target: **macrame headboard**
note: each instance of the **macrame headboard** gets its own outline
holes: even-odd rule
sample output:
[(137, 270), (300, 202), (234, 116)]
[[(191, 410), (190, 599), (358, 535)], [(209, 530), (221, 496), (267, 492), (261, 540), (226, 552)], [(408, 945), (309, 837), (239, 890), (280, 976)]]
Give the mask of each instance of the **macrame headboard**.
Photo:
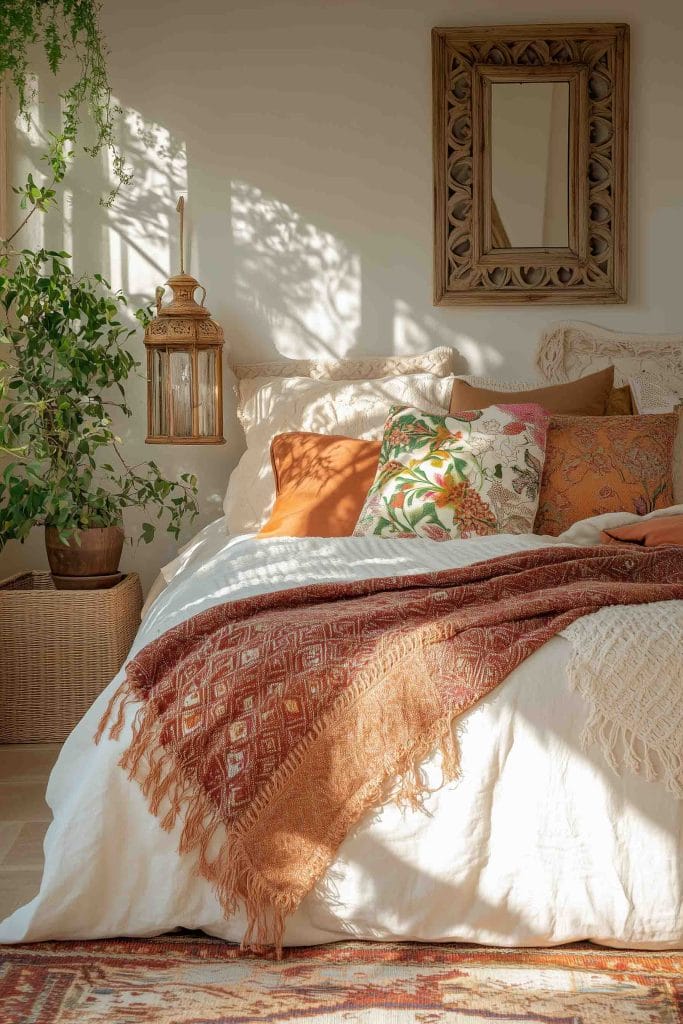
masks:
[(536, 357), (536, 365), (545, 379), (554, 382), (561, 382), (595, 372), (611, 364), (615, 366), (615, 386), (622, 386), (630, 377), (646, 374), (664, 378), (669, 386), (683, 398), (683, 335), (658, 335), (634, 334), (610, 330), (580, 322), (561, 322), (555, 324), (543, 333)]

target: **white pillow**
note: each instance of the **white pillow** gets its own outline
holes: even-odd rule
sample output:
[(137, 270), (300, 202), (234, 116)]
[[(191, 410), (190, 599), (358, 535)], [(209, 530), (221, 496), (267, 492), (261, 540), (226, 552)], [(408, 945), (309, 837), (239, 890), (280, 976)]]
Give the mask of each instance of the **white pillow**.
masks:
[(240, 382), (238, 414), (246, 433), (247, 449), (231, 476), (224, 502), (227, 530), (232, 534), (257, 532), (270, 515), (275, 495), (275, 487), (270, 455), (270, 445), (276, 435), (292, 430), (341, 435), (365, 439), (380, 439), (390, 406), (394, 404), (411, 405), (424, 411), (438, 413), (448, 409), (453, 377), (440, 377), (425, 373), (359, 381), (324, 381), (301, 377), (245, 380)]
[(312, 360), (277, 360), (260, 363), (246, 363), (233, 365), (233, 371), (237, 379), (301, 377), (330, 380), (368, 380), (393, 376), (422, 373), (429, 373), (442, 377), (456, 372), (457, 365), (463, 362), (457, 351), (449, 347), (441, 346), (417, 355), (399, 356), (358, 356), (349, 358)]

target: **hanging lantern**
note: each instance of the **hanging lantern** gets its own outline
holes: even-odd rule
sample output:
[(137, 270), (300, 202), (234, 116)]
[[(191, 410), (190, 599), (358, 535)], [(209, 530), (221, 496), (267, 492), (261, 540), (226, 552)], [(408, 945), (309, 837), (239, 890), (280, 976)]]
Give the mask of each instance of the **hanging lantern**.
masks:
[[(178, 206), (180, 218), (181, 273), (167, 280), (174, 296), (169, 304), (162, 305), (163, 288), (157, 288), (156, 301), (157, 314), (150, 322), (145, 331), (144, 342), (147, 353), (148, 409), (147, 442), (163, 444), (224, 444), (222, 408), (222, 350), (224, 338), (222, 329), (204, 305), (206, 291), (193, 277), (184, 273), (183, 246), (183, 223), (184, 201), (181, 197)], [(194, 296), (198, 288), (203, 292), (201, 304), (197, 303)]]

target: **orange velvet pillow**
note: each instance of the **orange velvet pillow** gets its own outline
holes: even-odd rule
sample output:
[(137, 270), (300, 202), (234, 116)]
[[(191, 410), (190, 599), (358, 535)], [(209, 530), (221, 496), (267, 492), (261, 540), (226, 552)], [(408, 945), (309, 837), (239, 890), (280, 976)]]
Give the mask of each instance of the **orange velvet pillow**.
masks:
[(458, 378), (454, 379), (450, 403), (450, 415), (462, 411), (481, 409), (498, 404), (538, 404), (551, 413), (590, 416), (601, 416), (605, 414), (614, 379), (614, 366), (605, 369), (571, 382), (525, 391), (513, 392), (478, 388)]
[(579, 520), (603, 513), (625, 511), (643, 515), (655, 509), (669, 507), (673, 502), (672, 464), (674, 440), (678, 424), (678, 414), (599, 417), (556, 416), (551, 419), (547, 436), (546, 455), (541, 484), (539, 506), (534, 527), (534, 533), (557, 536)]
[(257, 536), (313, 536), (320, 537), (351, 536), (376, 473), (381, 443), (338, 436), (298, 432), (277, 435), (271, 443), (271, 458), (276, 484), (276, 500), (271, 516)]
[(683, 546), (683, 514), (679, 515), (665, 516), (650, 519), (640, 523), (634, 523), (605, 530), (601, 532), (601, 542), (606, 543), (625, 542), (650, 547), (665, 545), (676, 545)]

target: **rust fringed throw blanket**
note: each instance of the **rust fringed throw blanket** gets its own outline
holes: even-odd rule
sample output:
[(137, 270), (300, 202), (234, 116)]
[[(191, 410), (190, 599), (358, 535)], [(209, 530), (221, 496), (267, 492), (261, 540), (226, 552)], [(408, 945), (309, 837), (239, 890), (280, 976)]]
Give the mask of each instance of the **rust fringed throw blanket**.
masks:
[(139, 783), (152, 811), (167, 831), (181, 818), (180, 854), (196, 853), (199, 872), (212, 883), (226, 915), (242, 900), (249, 919), (244, 945), (281, 944), (284, 922), (327, 869), (343, 839), (365, 811), (387, 799), (397, 776), (401, 782), (393, 798), (417, 802), (422, 791), (419, 765), (436, 746), (442, 750), (444, 781), (458, 775), (458, 751), (453, 732), (453, 719), (474, 705), (542, 644), (577, 618), (605, 606), (683, 598), (683, 547), (633, 551), (552, 547), (499, 557), (464, 568), (423, 575), (313, 586), (244, 599), (210, 609), (170, 630), (135, 656), (100, 725), (97, 740), (109, 725), (112, 738), (121, 734), (127, 701), (139, 701), (130, 744), (120, 763)]

